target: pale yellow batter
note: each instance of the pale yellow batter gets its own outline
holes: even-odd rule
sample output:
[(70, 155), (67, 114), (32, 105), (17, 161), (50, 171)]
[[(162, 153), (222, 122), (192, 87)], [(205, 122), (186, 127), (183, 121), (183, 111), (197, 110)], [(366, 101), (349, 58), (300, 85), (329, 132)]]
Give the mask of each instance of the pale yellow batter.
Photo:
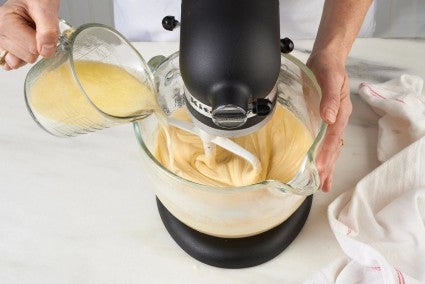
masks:
[[(246, 136), (232, 139), (237, 143), (252, 153), (260, 159), (262, 168), (260, 172), (255, 171), (247, 161), (219, 147), (216, 147), (215, 161), (211, 162), (205, 155), (200, 138), (185, 131), (174, 127), (169, 127), (169, 133), (172, 143), (173, 164), (170, 163), (170, 154), (164, 129), (158, 132), (155, 156), (163, 165), (180, 176), (198, 183), (221, 187), (249, 185), (269, 179), (288, 182), (295, 176), (313, 140), (311, 135), (302, 122), (295, 117), (291, 112), (279, 105), (270, 121), (258, 131)], [(189, 120), (187, 112), (183, 109), (176, 112), (175, 117), (181, 119)]]
[[(111, 64), (89, 61), (74, 61), (75, 69), (81, 84), (87, 95), (94, 104), (101, 110), (110, 115), (120, 117), (137, 117), (137, 116), (157, 108), (157, 105), (154, 94), (139, 80), (124, 69)], [(95, 124), (104, 119), (89, 102), (86, 98), (78, 85), (75, 81), (69, 64), (67, 62), (52, 71), (45, 71), (34, 84), (30, 90), (31, 94), (30, 103), (34, 111), (45, 118), (71, 125), (76, 125), (80, 123), (83, 116), (85, 122)]]

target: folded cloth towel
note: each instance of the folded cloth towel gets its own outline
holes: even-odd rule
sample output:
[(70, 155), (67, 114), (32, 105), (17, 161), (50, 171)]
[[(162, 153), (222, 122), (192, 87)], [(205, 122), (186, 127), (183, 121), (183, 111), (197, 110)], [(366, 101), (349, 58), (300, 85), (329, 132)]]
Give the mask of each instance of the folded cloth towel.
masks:
[(342, 194), (331, 203), (328, 209), (328, 216), (331, 228), (346, 256), (332, 263), (311, 278), (305, 283), (425, 283), (425, 136), (425, 97), (423, 93), (423, 80), (417, 76), (403, 75), (399, 78), (382, 84), (373, 84), (361, 83), (359, 92), (362, 98), (371, 105), (378, 114), (382, 116), (379, 121), (378, 158), (384, 163), (360, 181), (353, 190)]
[(405, 74), (396, 79), (380, 84), (375, 84), (361, 83), (359, 89), (360, 96), (382, 117), (379, 119), (378, 158), (381, 162), (385, 161), (395, 154), (421, 137), (425, 136), (425, 94), (422, 93), (424, 83), (422, 78), (415, 76)]
[(336, 261), (315, 275), (305, 283), (425, 283), (425, 136), (406, 148), (384, 163), (360, 181), (353, 191), (346, 192), (339, 196), (328, 208), (328, 215), (331, 228), (347, 257)]

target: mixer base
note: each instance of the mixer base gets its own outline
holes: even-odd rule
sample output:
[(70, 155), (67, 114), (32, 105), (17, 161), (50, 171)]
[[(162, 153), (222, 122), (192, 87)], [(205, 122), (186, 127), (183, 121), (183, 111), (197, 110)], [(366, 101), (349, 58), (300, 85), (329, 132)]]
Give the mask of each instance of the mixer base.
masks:
[(206, 264), (218, 267), (227, 268), (245, 268), (255, 266), (271, 260), (282, 252), (297, 236), (306, 222), (312, 203), (312, 197), (310, 194), (297, 210), (283, 223), (270, 230), (260, 234), (243, 238), (221, 238), (201, 233), (189, 227), (180, 221), (169, 212), (161, 202), (157, 198), (157, 205), (162, 220), (168, 232), (182, 249), (191, 256), (200, 261)]

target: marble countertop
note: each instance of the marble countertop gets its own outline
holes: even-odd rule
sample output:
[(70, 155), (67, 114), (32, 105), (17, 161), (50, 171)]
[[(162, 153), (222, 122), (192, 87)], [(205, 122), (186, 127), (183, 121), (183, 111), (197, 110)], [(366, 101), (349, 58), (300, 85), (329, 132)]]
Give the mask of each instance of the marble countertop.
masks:
[[(354, 110), (346, 131), (344, 149), (338, 162), (332, 192), (315, 194), (312, 210), (305, 226), (297, 238), (284, 252), (274, 259), (256, 267), (239, 270), (220, 269), (203, 264), (188, 256), (171, 238), (162, 224), (156, 208), (155, 197), (138, 156), (138, 147), (131, 125), (124, 125), (69, 139), (53, 137), (41, 130), (31, 118), (26, 108), (23, 95), (23, 85), (28, 66), (12, 72), (0, 71), (0, 276), (2, 283), (252, 283), (298, 283), (307, 278), (343, 254), (329, 227), (327, 219), (327, 206), (342, 192), (352, 189), (360, 179), (379, 165), (376, 154), (378, 116), (355, 94), (360, 81), (382, 82), (405, 73), (415, 74), (425, 78), (425, 40), (401, 40), (359, 39), (354, 46), (347, 64), (351, 79), (351, 88)], [(169, 55), (178, 49), (178, 43), (134, 43), (147, 60), (157, 54)], [(305, 62), (312, 45), (312, 41), (297, 41), (294, 55)]]

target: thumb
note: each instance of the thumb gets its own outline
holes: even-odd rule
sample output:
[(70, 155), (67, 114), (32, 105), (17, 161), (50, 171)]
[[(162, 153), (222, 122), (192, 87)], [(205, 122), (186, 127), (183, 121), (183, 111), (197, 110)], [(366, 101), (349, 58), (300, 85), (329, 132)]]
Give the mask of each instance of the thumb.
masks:
[(324, 91), (320, 107), (320, 110), (322, 118), (326, 123), (331, 124), (335, 123), (338, 114), (339, 106), (339, 94), (333, 93), (331, 93)]
[(43, 0), (39, 1), (31, 1), (30, 4), (29, 11), (30, 15), (34, 22), (36, 27), (36, 35), (37, 49), (39, 54), (44, 57), (48, 57), (52, 55), (55, 51), (59, 33), (58, 13), (59, 7), (59, 0)]
[(343, 84), (338, 84), (333, 80), (322, 80), (321, 84), (322, 92), (322, 97), (320, 105), (320, 111), (322, 118), (326, 123), (331, 124), (335, 123), (339, 110), (340, 106), (342, 87)]

